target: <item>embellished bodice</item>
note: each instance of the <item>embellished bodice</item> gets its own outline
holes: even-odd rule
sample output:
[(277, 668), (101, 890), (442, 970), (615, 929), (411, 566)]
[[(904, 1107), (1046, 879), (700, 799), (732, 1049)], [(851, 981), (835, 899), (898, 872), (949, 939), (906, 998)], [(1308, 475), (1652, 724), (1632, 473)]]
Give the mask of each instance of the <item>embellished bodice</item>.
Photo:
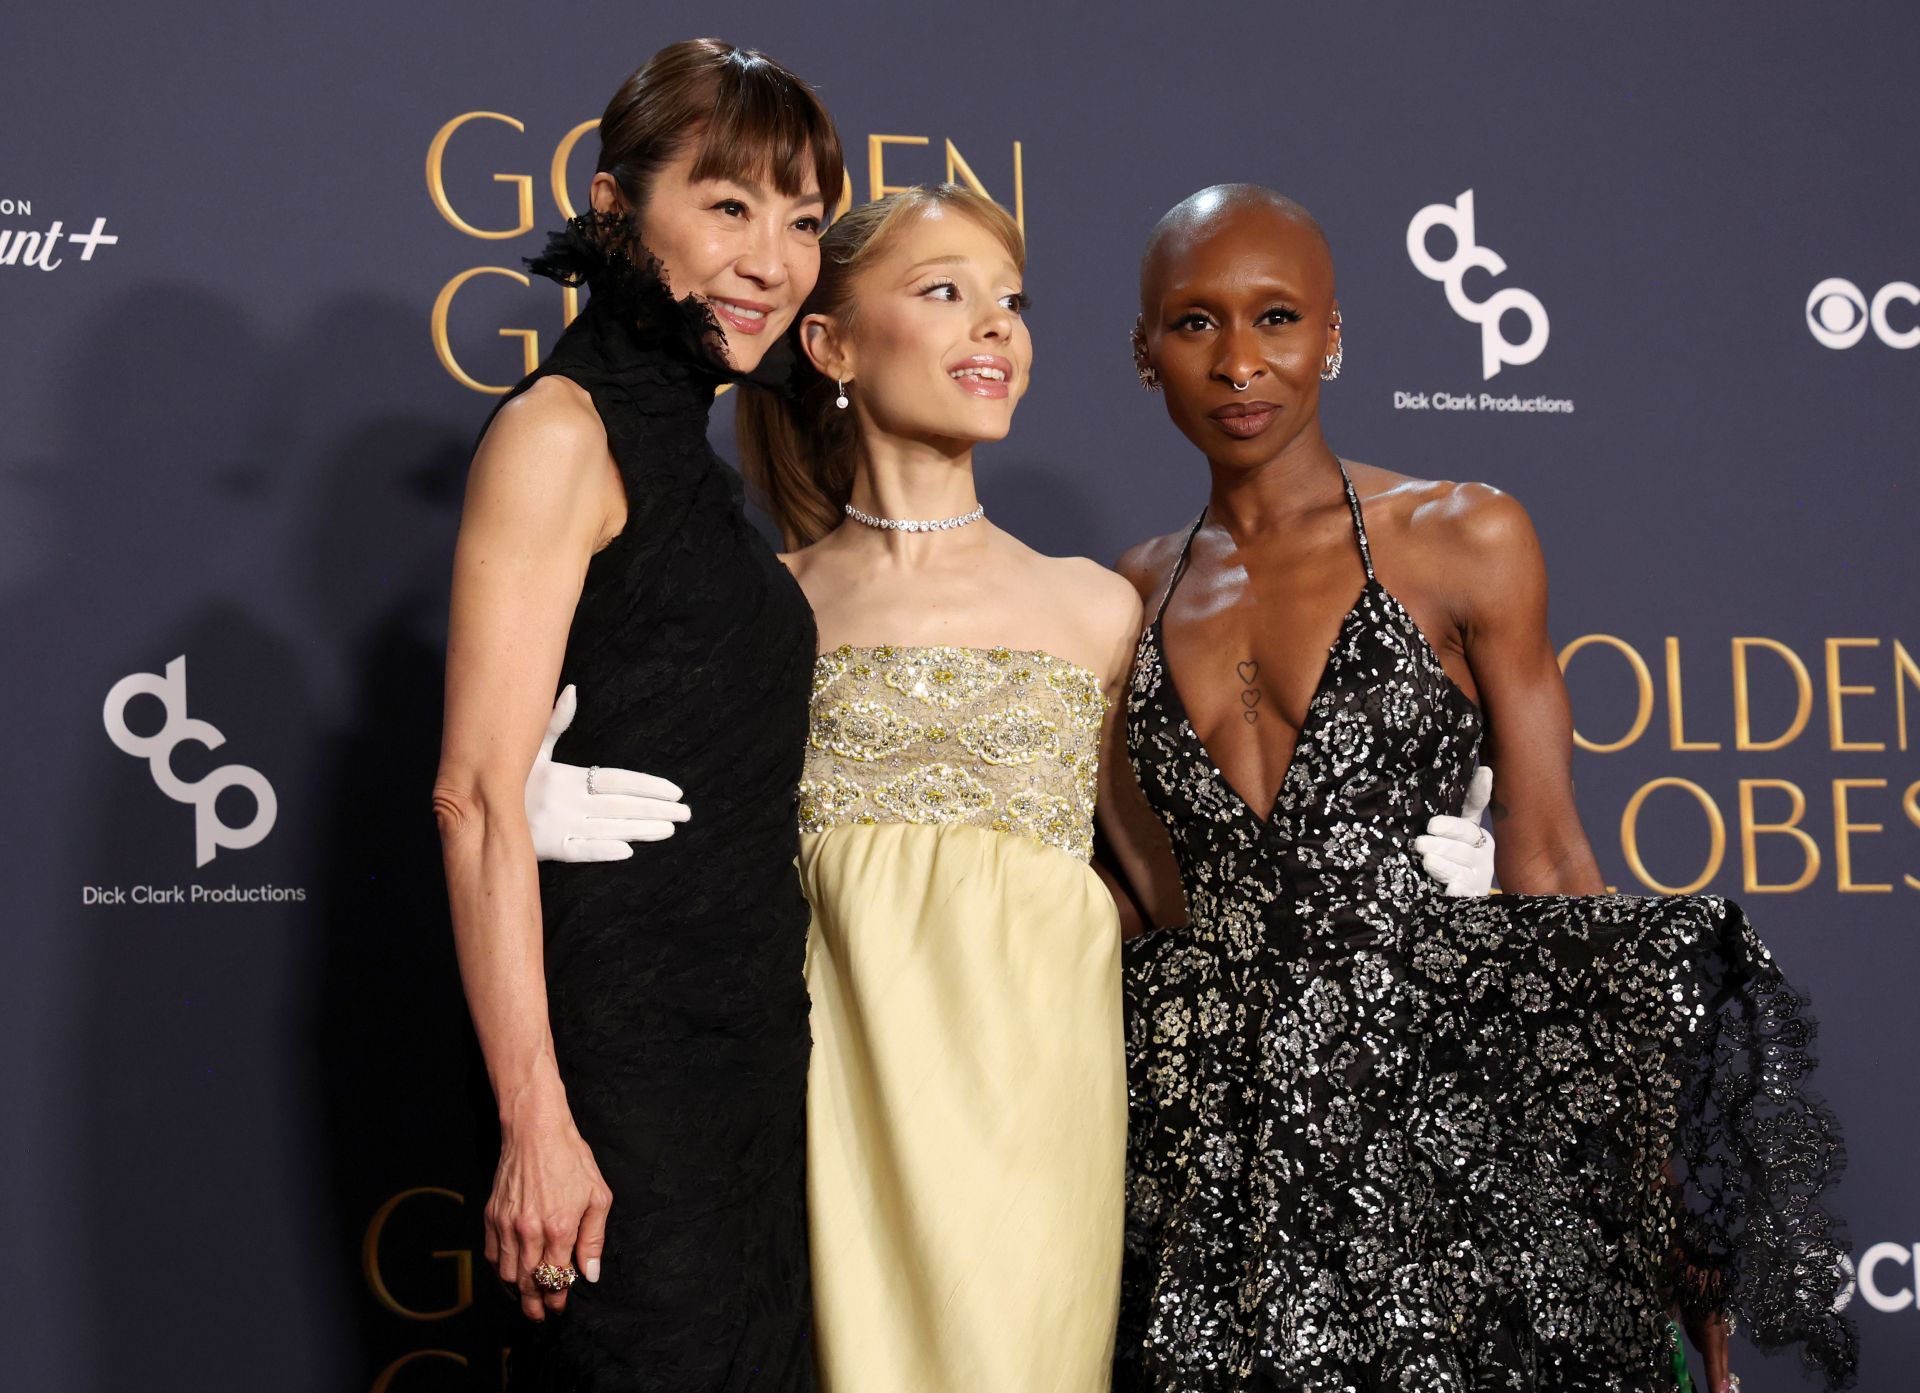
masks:
[[(1329, 924), (1352, 916), (1384, 929), (1394, 910), (1438, 891), (1422, 872), (1410, 844), (1432, 816), (1459, 811), (1483, 732), (1480, 711), (1450, 678), (1409, 613), (1375, 576), (1358, 498), (1346, 483), (1366, 580), (1333, 642), (1273, 807), (1263, 817), (1230, 786), (1196, 734), (1165, 659), (1160, 612), (1142, 635), (1127, 696), (1128, 752), (1145, 795), (1169, 830), (1196, 923), (1248, 913), (1248, 885), (1266, 886), (1266, 900), (1287, 903), (1295, 922)], [(1187, 561), (1184, 548), (1166, 592), (1169, 597)]]
[(1044, 652), (938, 646), (839, 647), (816, 660), (804, 773), (799, 789), (799, 830), (812, 834), (843, 825), (888, 823), (959, 824), (1030, 837), (1085, 861), (1090, 858), (1100, 731), (1107, 703), (1095, 673)]

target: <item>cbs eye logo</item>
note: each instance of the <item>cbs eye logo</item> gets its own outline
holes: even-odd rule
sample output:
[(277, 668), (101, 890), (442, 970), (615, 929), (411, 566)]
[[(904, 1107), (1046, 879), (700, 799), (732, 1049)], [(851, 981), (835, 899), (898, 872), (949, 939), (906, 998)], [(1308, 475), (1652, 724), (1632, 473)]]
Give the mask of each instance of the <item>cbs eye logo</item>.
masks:
[(1920, 307), (1920, 287), (1902, 280), (1886, 284), (1869, 300), (1852, 281), (1836, 277), (1823, 280), (1814, 287), (1806, 302), (1806, 322), (1811, 335), (1825, 347), (1837, 350), (1849, 349), (1861, 341), (1870, 326), (1882, 343), (1898, 350), (1920, 346), (1920, 321), (1900, 330), (1889, 321), (1888, 310), (1896, 300)]

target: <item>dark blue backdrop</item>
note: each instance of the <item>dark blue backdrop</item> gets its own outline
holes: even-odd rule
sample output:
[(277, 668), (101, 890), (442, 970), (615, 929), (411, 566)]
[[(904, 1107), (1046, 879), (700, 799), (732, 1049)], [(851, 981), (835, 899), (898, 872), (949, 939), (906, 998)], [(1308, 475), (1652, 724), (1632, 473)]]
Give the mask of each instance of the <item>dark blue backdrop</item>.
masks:
[[(819, 83), (848, 141), (853, 190), (945, 176), (948, 146), (1030, 233), (1038, 384), (981, 484), (994, 517), (1042, 547), (1102, 557), (1191, 517), (1205, 494), (1201, 464), (1132, 381), (1125, 341), (1141, 238), (1165, 205), (1216, 179), (1271, 182), (1320, 214), (1337, 249), (1349, 352), (1324, 410), (1337, 449), (1412, 473), (1492, 481), (1529, 505), (1546, 546), (1581, 736), (1580, 804), (1608, 877), (1621, 888), (1704, 886), (1741, 897), (1823, 1016), (1827, 1088), (1846, 1120), (1866, 1390), (1905, 1389), (1920, 1351), (1910, 1029), (1919, 966), (1920, 796), (1908, 722), (1920, 723), (1909, 542), (1920, 264), (1911, 6), (1461, 4), (943, 8), (668, 4), (197, 6), (192, 13), (114, 2), (13, 13), (0, 49), (0, 639), (6, 646), (5, 889), (0, 901), (1, 1366), (7, 1386), (161, 1390), (497, 1387), (498, 1351), (467, 1302), (481, 1284), (465, 1045), (429, 813), (446, 577), (466, 451), (492, 399), (456, 379), (505, 385), (563, 323), (559, 290), (509, 277), (539, 240), (518, 218), (523, 177), (536, 230), (555, 224), (554, 153), (627, 71), (664, 42), (709, 30), (768, 50)], [(177, 744), (173, 783), (108, 736), (108, 691), (183, 656), (171, 729), (136, 702), (123, 745), (218, 729), (224, 745)], [(1409, 254), (1415, 216), (1471, 193), (1477, 263), (1450, 292)], [(258, 773), (276, 806), (264, 839), (242, 846), (257, 806), (229, 765)], [(1484, 304), (1503, 293), (1502, 340), (1546, 342), (1485, 359)], [(1749, 1354), (1738, 1361), (1753, 1393), (1793, 1383)], [(564, 171), (576, 191), (592, 165), (590, 132)], [(428, 158), (438, 132), (469, 112), (443, 143), (437, 208)], [(1460, 250), (1434, 230), (1428, 260)]]

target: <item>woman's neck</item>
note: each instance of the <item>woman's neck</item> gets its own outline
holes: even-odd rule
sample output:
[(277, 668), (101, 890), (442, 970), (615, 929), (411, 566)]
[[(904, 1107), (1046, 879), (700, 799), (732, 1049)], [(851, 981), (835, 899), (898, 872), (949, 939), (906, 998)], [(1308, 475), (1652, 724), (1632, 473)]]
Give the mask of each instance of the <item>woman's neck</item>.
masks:
[(1236, 538), (1245, 540), (1262, 534), (1287, 531), (1308, 513), (1326, 505), (1330, 490), (1340, 490), (1341, 465), (1337, 456), (1316, 430), (1309, 438), (1297, 438), (1272, 459), (1254, 467), (1229, 466), (1210, 461), (1212, 483), (1208, 505), (1208, 519), (1226, 527)]
[[(979, 506), (973, 473), (973, 445), (969, 442), (910, 440), (895, 437), (870, 435), (862, 440), (861, 460), (855, 470), (850, 499), (851, 506), (875, 518), (903, 521), (936, 521), (964, 516)], [(903, 557), (919, 556), (935, 545), (944, 549), (960, 538), (961, 528), (944, 533), (913, 533), (876, 529), (849, 519), (842, 529), (852, 528)]]

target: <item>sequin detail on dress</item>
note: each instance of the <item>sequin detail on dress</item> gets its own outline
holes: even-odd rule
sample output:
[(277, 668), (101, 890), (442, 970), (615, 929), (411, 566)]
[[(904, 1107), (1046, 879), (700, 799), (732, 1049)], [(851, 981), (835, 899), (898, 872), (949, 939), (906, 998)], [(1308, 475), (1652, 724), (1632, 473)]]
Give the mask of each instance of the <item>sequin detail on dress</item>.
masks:
[(1346, 485), (1366, 580), (1332, 647), (1274, 806), (1265, 820), (1232, 790), (1196, 736), (1165, 662), (1159, 615), (1142, 635), (1127, 700), (1129, 752), (1144, 790), (1175, 842), (1192, 924), (1129, 945), (1126, 975), (1130, 1115), (1127, 1254), (1115, 1387), (1171, 1393), (1286, 1390), (1290, 1393), (1671, 1393), (1665, 1310), (1683, 1263), (1691, 1305), (1731, 1309), (1761, 1347), (1792, 1345), (1835, 1386), (1851, 1379), (1856, 1333), (1834, 1308), (1846, 1246), (1825, 1204), (1842, 1159), (1833, 1117), (1803, 1090), (1814, 1024), (1737, 907), (1718, 897), (1500, 897), (1448, 901), (1421, 872), (1410, 843), (1431, 816), (1458, 808), (1482, 734), (1480, 712), (1449, 678), (1411, 617), (1375, 577), (1357, 495)]
[(889, 822), (968, 824), (1033, 838), (1086, 862), (1090, 857), (1100, 729), (1108, 704), (1094, 673), (1044, 652), (940, 646), (840, 647), (816, 661), (808, 753), (799, 793), (800, 830), (811, 834), (838, 825)]

